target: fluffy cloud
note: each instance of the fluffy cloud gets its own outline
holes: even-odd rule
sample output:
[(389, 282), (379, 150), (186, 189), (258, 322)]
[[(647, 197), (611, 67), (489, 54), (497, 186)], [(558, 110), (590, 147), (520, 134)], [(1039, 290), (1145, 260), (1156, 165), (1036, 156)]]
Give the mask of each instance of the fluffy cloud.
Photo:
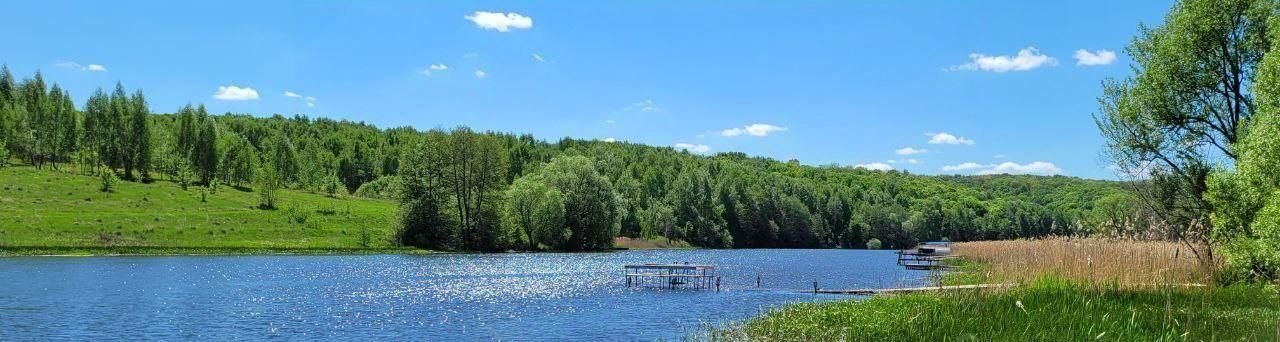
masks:
[(75, 62), (68, 61), (66, 62), (60, 62), (55, 64), (55, 66), (63, 68), (77, 69), (82, 71), (99, 72), (103, 72), (107, 71), (104, 65), (98, 64), (94, 64), (82, 65)]
[(678, 143), (673, 145), (677, 150), (683, 150), (695, 153), (706, 153), (710, 151), (711, 147), (707, 145), (698, 144), (682, 143)]
[(769, 124), (755, 123), (740, 127), (725, 129), (720, 132), (720, 136), (730, 137), (743, 135), (743, 134), (762, 137), (778, 131), (786, 131), (788, 128)]
[(532, 53), (532, 58), (539, 62), (543, 62), (547, 61), (543, 57), (536, 53), (534, 53), (533, 55)]
[(248, 87), (240, 87), (232, 85), (230, 86), (220, 86), (213, 96), (216, 100), (233, 101), (239, 101), (256, 100), (260, 97), (257, 91)]
[(529, 29), (533, 26), (533, 22), (531, 18), (514, 12), (509, 13), (477, 11), (470, 15), (464, 16), (464, 18), (471, 21), (481, 28), (488, 30), (493, 30), (501, 32), (508, 32), (512, 29), (518, 29), (525, 30)]
[(925, 135), (930, 137), (929, 144), (961, 145), (959, 144), (968, 145), (973, 145), (976, 143), (972, 140), (964, 137), (960, 137), (946, 132), (940, 132), (936, 133), (925, 133)]
[(1092, 52), (1084, 49), (1080, 49), (1075, 52), (1073, 56), (1077, 61), (1076, 65), (1085, 66), (1093, 66), (1108, 65), (1112, 63), (1116, 60), (1116, 54), (1112, 51), (1103, 49)]
[(1040, 175), (1045, 176), (1062, 174), (1063, 170), (1058, 167), (1053, 163), (1040, 161), (1034, 161), (1027, 164), (1020, 164), (1012, 162), (1005, 162), (997, 164), (980, 164), (972, 162), (944, 166), (941, 170), (949, 172), (956, 172), (975, 171), (974, 174), (982, 175), (1003, 174), (1026, 175)]
[(869, 170), (880, 171), (888, 171), (894, 168), (890, 165), (885, 163), (879, 162), (875, 162), (873, 163), (863, 164), (859, 164), (855, 165), (855, 168), (860, 168)]
[(905, 147), (895, 150), (896, 155), (912, 155), (925, 153), (928, 151), (925, 149), (918, 149), (911, 147)]
[(474, 73), (475, 77), (480, 78), (484, 78), (488, 75), (487, 74), (485, 71), (481, 70), (476, 70)]
[(285, 91), (283, 95), (287, 97), (294, 98), (303, 98), (303, 96), (299, 94), (295, 93), (291, 91)]
[(942, 171), (953, 172), (964, 171), (984, 168), (987, 166), (985, 165), (972, 162), (966, 162), (961, 164), (953, 165), (947, 165), (942, 167)]
[(1040, 161), (1035, 161), (1024, 165), (1011, 162), (1004, 162), (987, 169), (979, 171), (978, 174), (1019, 174), (1042, 175), (1054, 175), (1061, 174), (1063, 171), (1052, 163)]
[(616, 142), (617, 140), (618, 139), (611, 137), (609, 137), (604, 139), (601, 141), (608, 142)]
[(1034, 69), (1043, 66), (1050, 66), (1058, 64), (1055, 58), (1040, 53), (1039, 50), (1033, 47), (1029, 47), (1019, 50), (1015, 56), (1002, 55), (994, 56), (977, 53), (969, 54), (970, 62), (965, 64), (954, 66), (949, 69), (954, 70), (974, 70), (987, 71), (1001, 73), (1011, 71), (1025, 71)]

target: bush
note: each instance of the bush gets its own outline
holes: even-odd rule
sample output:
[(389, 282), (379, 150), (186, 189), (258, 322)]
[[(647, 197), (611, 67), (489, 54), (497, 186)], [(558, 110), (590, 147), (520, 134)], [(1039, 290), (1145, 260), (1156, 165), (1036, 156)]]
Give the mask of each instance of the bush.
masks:
[(395, 200), (399, 197), (397, 195), (401, 180), (400, 176), (383, 176), (362, 185), (356, 189), (353, 195), (359, 197), (366, 198), (390, 200)]
[(119, 180), (113, 171), (107, 170), (100, 173), (100, 186), (99, 190), (102, 192), (114, 192)]
[(869, 240), (868, 240), (866, 246), (867, 244), (867, 249), (870, 249), (877, 250), (882, 248), (882, 243), (879, 239), (873, 238)]

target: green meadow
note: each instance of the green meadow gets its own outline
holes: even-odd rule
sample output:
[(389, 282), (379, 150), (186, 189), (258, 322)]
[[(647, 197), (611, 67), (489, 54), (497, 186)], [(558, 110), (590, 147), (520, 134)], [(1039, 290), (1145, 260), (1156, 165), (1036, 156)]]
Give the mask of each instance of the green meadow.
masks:
[(350, 197), (335, 198), (320, 194), (283, 190), (279, 192), (280, 201), (277, 210), (258, 209), (258, 194), (249, 189), (224, 186), (213, 189), (192, 186), (185, 190), (173, 182), (159, 181), (149, 184), (118, 182), (112, 192), (101, 192), (99, 178), (61, 171), (39, 170), (29, 167), (0, 168), (0, 250), (7, 254), (201, 254), (287, 253), (386, 252), (401, 250), (392, 244), (398, 209), (394, 202)]

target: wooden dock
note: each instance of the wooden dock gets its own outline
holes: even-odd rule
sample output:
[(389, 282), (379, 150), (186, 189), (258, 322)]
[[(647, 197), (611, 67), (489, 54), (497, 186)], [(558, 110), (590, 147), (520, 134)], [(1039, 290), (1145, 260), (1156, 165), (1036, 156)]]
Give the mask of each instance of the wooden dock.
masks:
[(819, 289), (811, 293), (824, 294), (861, 295), (903, 294), (909, 293), (960, 290), (970, 290), (996, 288), (1001, 288), (1011, 286), (1010, 284), (975, 284), (973, 285), (932, 286), (926, 287), (896, 288), (880, 289), (851, 289), (825, 290)]
[(624, 272), (627, 287), (659, 287), (670, 288), (689, 287), (699, 289), (710, 289), (714, 287), (718, 292), (720, 288), (720, 279), (714, 266), (706, 265), (686, 264), (650, 264), (624, 265)]
[(910, 270), (944, 270), (952, 267), (944, 263), (944, 260), (952, 258), (950, 242), (928, 242), (915, 248), (898, 251), (898, 265), (902, 266)]

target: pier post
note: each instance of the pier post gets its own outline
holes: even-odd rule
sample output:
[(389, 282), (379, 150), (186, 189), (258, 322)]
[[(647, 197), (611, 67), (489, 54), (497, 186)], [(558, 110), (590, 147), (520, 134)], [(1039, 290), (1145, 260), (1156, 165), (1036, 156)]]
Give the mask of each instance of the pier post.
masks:
[(718, 276), (717, 276), (715, 281), (716, 287), (716, 291), (718, 292), (720, 291), (721, 283), (721, 278)]
[(758, 272), (756, 280), (757, 289), (761, 287), (761, 276)]
[(818, 284), (817, 280), (813, 281), (813, 293), (816, 294), (817, 294), (819, 290)]

